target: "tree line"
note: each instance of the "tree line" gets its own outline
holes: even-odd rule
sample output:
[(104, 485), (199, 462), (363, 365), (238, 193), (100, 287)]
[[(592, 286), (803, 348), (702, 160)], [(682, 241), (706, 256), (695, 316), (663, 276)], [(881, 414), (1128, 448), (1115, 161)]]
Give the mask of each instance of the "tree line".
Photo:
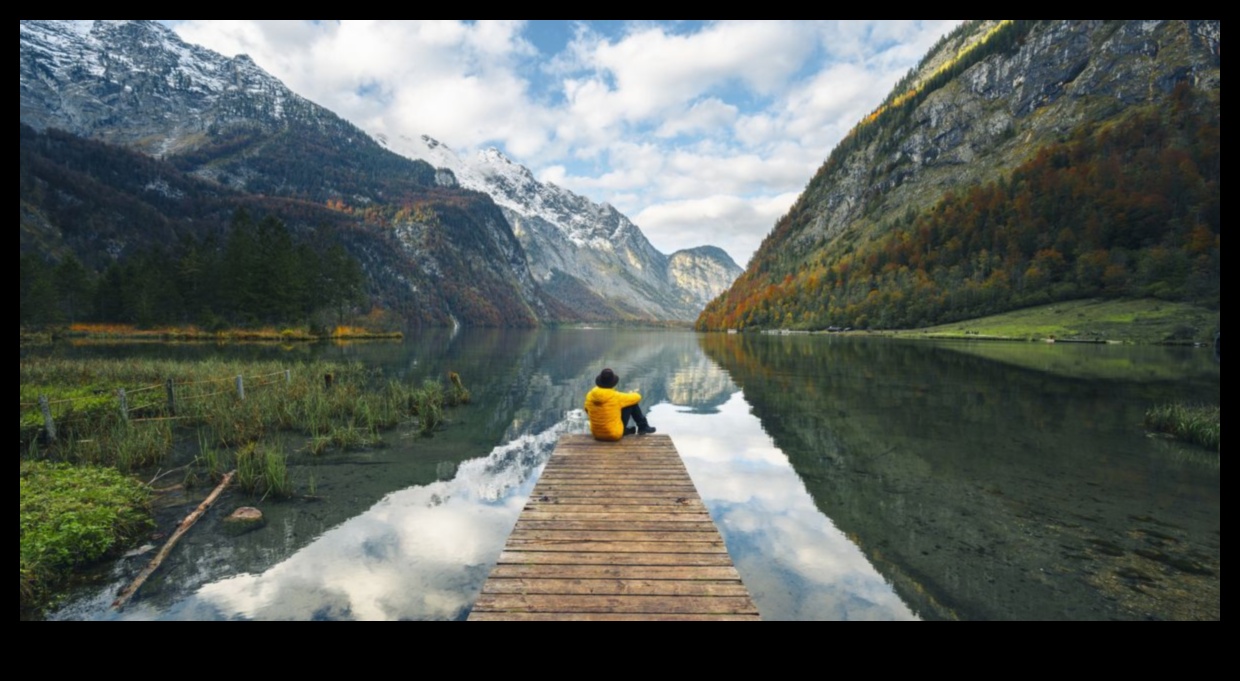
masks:
[(341, 323), (354, 305), (365, 301), (363, 269), (324, 226), (300, 240), (274, 214), (255, 221), (243, 210), (238, 210), (223, 238), (210, 234), (201, 239), (183, 235), (177, 243), (148, 246), (95, 272), (70, 253), (56, 262), (34, 254), (20, 255), (20, 324), (26, 328), (86, 321), (136, 324), (140, 326), (195, 324), (209, 329), (270, 324), (312, 324)]

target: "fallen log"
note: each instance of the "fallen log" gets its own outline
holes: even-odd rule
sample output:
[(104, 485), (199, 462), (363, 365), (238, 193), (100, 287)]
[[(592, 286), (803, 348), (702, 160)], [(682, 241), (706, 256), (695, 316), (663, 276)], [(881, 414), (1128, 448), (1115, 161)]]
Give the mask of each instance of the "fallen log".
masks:
[(129, 600), (149, 577), (162, 563), (174, 546), (181, 538), (213, 504), (221, 493), (230, 483), (236, 471), (227, 472), (216, 487), (199, 505), (196, 509), (184, 518), (156, 555), (128, 586), (122, 590), (112, 605), (112, 609), (121, 610)]

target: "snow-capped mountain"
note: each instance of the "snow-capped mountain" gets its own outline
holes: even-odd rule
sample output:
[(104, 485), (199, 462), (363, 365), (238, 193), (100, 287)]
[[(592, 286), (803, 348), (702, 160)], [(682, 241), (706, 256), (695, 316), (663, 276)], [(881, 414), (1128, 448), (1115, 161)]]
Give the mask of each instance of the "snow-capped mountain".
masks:
[[(466, 164), (448, 149), (427, 139), (417, 151), (388, 149), (358, 127), (293, 92), (243, 54), (231, 58), (183, 41), (167, 27), (152, 21), (20, 21), (20, 119), (36, 140), (54, 129), (144, 154), (164, 162), (132, 190), (101, 162), (86, 170), (109, 188), (91, 195), (57, 199), (91, 202), (117, 191), (114, 203), (160, 215), (167, 223), (164, 238), (216, 228), (240, 202), (278, 213), (304, 234), (327, 222), (337, 227), (336, 235), (364, 265), (373, 302), (420, 323), (515, 325), (584, 320), (690, 320), (741, 271), (718, 249), (693, 249), (671, 259), (653, 248), (635, 225), (614, 209), (536, 180), (528, 170), (493, 151)], [(40, 220), (23, 221), (23, 250), (73, 252), (96, 268), (151, 245), (151, 237), (136, 226), (153, 222), (118, 211), (91, 210), (93, 228), (54, 224), (34, 202), (22, 210)], [(178, 173), (232, 193), (203, 204), (204, 189), (183, 190), (180, 198), (159, 194)], [(37, 201), (86, 188), (81, 182), (51, 188), (43, 178)], [(46, 158), (42, 163), (60, 164), (62, 179), (74, 170), (71, 159)], [(91, 235), (107, 231), (106, 244)]]
[[(466, 160), (446, 145), (425, 135), (418, 140), (396, 139), (391, 145), (395, 151), (449, 171), (460, 186), (486, 193), (500, 206), (527, 254), (531, 273), (555, 296), (570, 302), (583, 316), (605, 318), (616, 316), (661, 319), (692, 319), (711, 300), (728, 287), (741, 270), (723, 250), (712, 247), (682, 250), (668, 256), (654, 248), (635, 224), (609, 204), (599, 204), (556, 185), (538, 181), (530, 170), (493, 148), (481, 151), (474, 157)], [(441, 172), (440, 182), (452, 181)]]
[(148, 21), (21, 21), (20, 26), (20, 120), (37, 129), (55, 127), (87, 137), (137, 149), (159, 158), (196, 144), (212, 125), (271, 123), (288, 115), (307, 116), (316, 108), (257, 66), (246, 54), (228, 58), (201, 47), (186, 43), (165, 27)]

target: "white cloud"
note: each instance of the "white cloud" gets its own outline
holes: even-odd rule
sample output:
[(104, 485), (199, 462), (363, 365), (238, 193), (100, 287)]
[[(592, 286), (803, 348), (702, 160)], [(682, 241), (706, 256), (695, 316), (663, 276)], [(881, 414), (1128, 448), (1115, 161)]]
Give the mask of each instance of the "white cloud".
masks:
[(883, 100), (888, 90), (955, 21), (769, 21), (694, 23), (633, 23), (609, 34), (583, 23), (559, 53), (540, 52), (524, 22), (397, 21), (381, 22), (200, 21), (177, 24), (182, 37), (229, 55), (245, 52), (298, 93), (331, 109), (369, 131), (393, 138), (431, 135), (465, 156), (492, 144), (549, 181), (600, 202), (610, 202), (633, 219), (662, 251), (710, 243), (726, 248), (740, 263), (748, 257), (846, 132)]
[(743, 267), (779, 217), (785, 213), (798, 196), (798, 192), (787, 192), (782, 194), (746, 199), (733, 195), (724, 194), (684, 200), (653, 203), (642, 209), (632, 218), (642, 229), (655, 246), (666, 252), (710, 243), (724, 249)]
[(548, 140), (545, 112), (529, 100), (526, 79), (518, 74), (519, 66), (534, 55), (534, 48), (521, 37), (521, 22), (393, 21), (289, 22), (231, 21), (227, 22), (189, 22), (176, 26), (182, 37), (229, 55), (244, 52), (295, 91), (373, 132), (414, 137), (425, 133), (463, 150), (498, 142), (518, 157), (535, 154)]
[(667, 120), (654, 132), (657, 137), (673, 137), (683, 134), (699, 132), (706, 134), (714, 134), (734, 122), (738, 114), (738, 107), (728, 104), (717, 98), (712, 97), (695, 103), (681, 116)]

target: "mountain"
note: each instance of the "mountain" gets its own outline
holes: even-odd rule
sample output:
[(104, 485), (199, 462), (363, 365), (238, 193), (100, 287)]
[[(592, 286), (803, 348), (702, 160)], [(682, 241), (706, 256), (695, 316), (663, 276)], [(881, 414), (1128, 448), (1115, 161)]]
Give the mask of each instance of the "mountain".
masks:
[(623, 319), (691, 320), (742, 272), (738, 265), (721, 249), (709, 247), (679, 251), (668, 257), (653, 247), (636, 225), (610, 205), (596, 203), (553, 184), (538, 181), (530, 170), (493, 148), (484, 150), (468, 161), (437, 140), (423, 135), (420, 140), (392, 140), (394, 150), (451, 172), (451, 178), (441, 176), (441, 182), (451, 183), (453, 178), (460, 186), (488, 194), (499, 206), (524, 249), (534, 277), (557, 298), (568, 303), (585, 319)]
[[(411, 324), (524, 325), (592, 319), (690, 319), (702, 305), (701, 282), (689, 282), (617, 212), (612, 221), (627, 223), (634, 250), (644, 244), (659, 279), (639, 270), (648, 263), (624, 264), (617, 276), (642, 296), (604, 297), (578, 280), (590, 268), (568, 263), (553, 270), (535, 267), (506, 214), (487, 193), (457, 185), (451, 174), (392, 152), (354, 125), (294, 93), (243, 55), (230, 58), (184, 42), (162, 24), (146, 21), (20, 21), (21, 209), (21, 253), (59, 260), (70, 254), (96, 270), (151, 249), (166, 249), (185, 240), (218, 240), (238, 207), (257, 215), (277, 214), (301, 240), (328, 239), (346, 248), (363, 266), (369, 299)], [(716, 270), (698, 264), (699, 276)]]
[(977, 21), (967, 22), (939, 42), (874, 111), (842, 140), (764, 241), (743, 275), (698, 318), (699, 329), (749, 328), (907, 327), (949, 322), (1057, 300), (1101, 296), (1149, 296), (1219, 305), (1221, 30), (1220, 21)]

